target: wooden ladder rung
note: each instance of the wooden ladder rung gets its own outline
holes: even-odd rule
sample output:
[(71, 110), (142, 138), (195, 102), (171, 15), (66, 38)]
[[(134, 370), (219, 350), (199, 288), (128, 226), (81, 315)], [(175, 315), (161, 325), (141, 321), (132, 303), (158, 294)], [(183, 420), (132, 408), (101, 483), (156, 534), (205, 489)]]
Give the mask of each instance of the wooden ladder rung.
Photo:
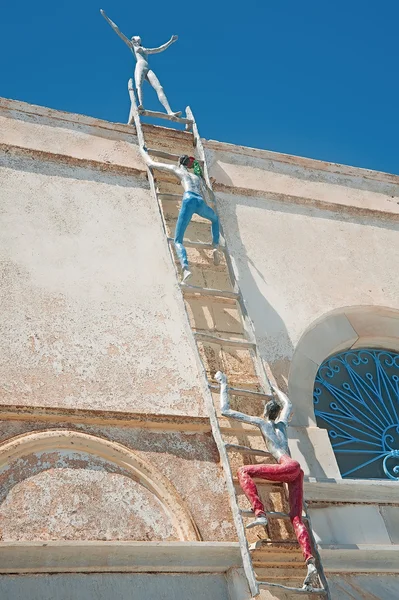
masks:
[[(256, 398), (266, 401), (273, 397), (272, 394), (266, 394), (262, 392), (258, 392), (254, 390), (239, 388), (232, 387), (228, 387), (228, 391), (233, 395), (245, 397), (249, 397)], [(209, 383), (209, 387), (212, 389), (219, 390), (221, 386), (214, 384)]]
[[(271, 512), (266, 511), (266, 514), (268, 518), (279, 519), (287, 519), (287, 520), (291, 518), (289, 514), (287, 513), (275, 511), (269, 511)], [(247, 509), (240, 509), (240, 512), (242, 516), (249, 517), (255, 517), (255, 513), (251, 510)], [(307, 521), (308, 519), (305, 515), (301, 515), (303, 516), (301, 517), (303, 521)]]
[[(257, 477), (253, 477), (255, 478), (252, 478), (253, 482), (257, 485), (263, 485), (281, 487), (284, 485), (283, 482), (273, 481), (274, 480), (265, 479)], [(233, 476), (233, 480), (234, 484), (240, 488), (240, 484), (238, 478)]]
[(234, 347), (239, 347), (245, 349), (255, 349), (256, 345), (255, 343), (242, 339), (236, 339), (222, 338), (218, 336), (206, 333), (198, 332), (193, 332), (196, 339), (200, 341), (205, 341), (225, 346)]
[[(288, 545), (296, 547), (288, 550), (291, 553), (297, 554), (301, 553), (299, 544), (297, 540), (277, 540), (263, 539), (259, 539), (249, 545), (249, 550), (251, 554), (253, 553), (257, 556), (254, 558), (255, 562), (262, 562), (260, 554), (261, 556), (262, 552), (267, 554), (271, 546), (277, 545), (284, 546)], [(284, 552), (288, 551), (286, 548), (280, 549)], [(276, 548), (272, 548), (272, 552), (276, 550)]]
[(142, 109), (144, 110), (138, 110), (139, 115), (148, 117), (164, 119), (170, 121), (179, 123), (193, 125), (193, 120), (181, 117), (178, 117), (161, 112), (148, 110)]
[[(181, 155), (171, 153), (155, 149), (148, 148), (150, 149), (147, 150), (150, 155), (161, 158), (177, 162)], [(203, 167), (204, 161), (196, 158), (197, 162)]]
[(323, 588), (308, 588), (310, 589), (302, 588), (296, 588), (275, 583), (264, 581), (259, 581), (258, 584), (261, 589), (276, 588), (282, 589), (300, 595), (305, 595), (309, 594), (316, 595), (326, 595), (327, 591)]
[(267, 548), (270, 545), (287, 545), (299, 547), (298, 541), (296, 539), (290, 540), (276, 540), (267, 539), (263, 540), (259, 540), (253, 544), (249, 545), (249, 550), (252, 552), (260, 549), (258, 548), (253, 547), (254, 545), (260, 543), (258, 542), (263, 542), (263, 549)]
[[(216, 247), (211, 243), (199, 242), (187, 240), (188, 239), (184, 239), (182, 244), (186, 247), (189, 247), (203, 249), (208, 249), (212, 250)], [(222, 252), (226, 252), (226, 247), (224, 246), (218, 246), (218, 251)], [(169, 243), (174, 243), (174, 239), (170, 237), (167, 238), (167, 239)]]
[(184, 293), (197, 294), (208, 296), (220, 297), (238, 299), (240, 295), (236, 292), (225, 290), (219, 290), (210, 288), (206, 288), (198, 286), (189, 285), (182, 282), (180, 282), (180, 287)]
[(226, 450), (232, 450), (238, 452), (242, 454), (248, 454), (258, 456), (271, 456), (271, 452), (265, 451), (258, 449), (253, 449), (249, 447), (241, 445), (233, 444), (229, 443), (225, 443), (225, 446)]
[(182, 194), (166, 193), (158, 193), (160, 192), (157, 193), (158, 199), (159, 199), (163, 201), (180, 201), (182, 198)]

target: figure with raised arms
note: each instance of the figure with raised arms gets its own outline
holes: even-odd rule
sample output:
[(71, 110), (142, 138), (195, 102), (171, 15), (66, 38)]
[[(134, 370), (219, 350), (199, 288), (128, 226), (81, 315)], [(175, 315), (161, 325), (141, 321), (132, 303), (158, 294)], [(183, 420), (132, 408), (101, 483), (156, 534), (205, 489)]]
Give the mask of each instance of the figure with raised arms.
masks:
[(156, 48), (147, 48), (143, 47), (139, 36), (134, 36), (130, 39), (123, 34), (118, 27), (105, 13), (102, 9), (100, 11), (102, 15), (116, 33), (126, 44), (134, 55), (136, 60), (136, 64), (134, 76), (139, 103), (138, 110), (144, 110), (143, 99), (143, 94), (142, 87), (145, 80), (147, 80), (156, 92), (159, 100), (169, 115), (177, 117), (181, 116), (181, 111), (177, 112), (173, 112), (165, 95), (163, 88), (154, 72), (150, 69), (148, 61), (148, 55), (162, 52), (165, 50), (178, 39), (178, 35), (173, 35), (169, 41), (162, 45)]

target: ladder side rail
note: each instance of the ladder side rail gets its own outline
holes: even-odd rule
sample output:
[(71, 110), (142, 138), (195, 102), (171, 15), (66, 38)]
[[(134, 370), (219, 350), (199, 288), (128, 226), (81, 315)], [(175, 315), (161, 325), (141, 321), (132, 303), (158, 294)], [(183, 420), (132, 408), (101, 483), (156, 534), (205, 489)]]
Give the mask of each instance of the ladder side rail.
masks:
[[(219, 452), (221, 463), (226, 475), (226, 485), (229, 497), (234, 522), (236, 527), (242, 558), (244, 570), (252, 596), (257, 596), (260, 592), (253, 568), (248, 542), (246, 538), (243, 520), (238, 506), (229, 459), (223, 441), (217, 416), (212, 397), (208, 388), (206, 391), (206, 402), (213, 435)], [(129, 92), (131, 99), (131, 115), (136, 127), (136, 133), (140, 147), (146, 146), (142, 130), (140, 118), (133, 89), (132, 80), (129, 80)], [(148, 176), (151, 190), (157, 201), (160, 213), (165, 236), (167, 238), (164, 220), (159, 205), (154, 177), (151, 168), (147, 167)], [(208, 382), (204, 366), (201, 359), (197, 345), (194, 343), (197, 359), (206, 382)], [(172, 250), (168, 243), (171, 257), (177, 273)], [(184, 302), (183, 302), (187, 320), (188, 318), (187, 309)]]
[[(248, 313), (241, 291), (231, 259), (230, 254), (227, 249), (227, 244), (221, 223), (220, 227), (226, 245), (225, 256), (230, 277), (233, 284), (233, 288), (238, 294), (237, 300), (239, 304), (243, 319), (244, 327), (248, 340), (255, 343), (255, 348), (254, 352), (255, 356), (254, 365), (263, 389), (267, 393), (271, 393), (271, 388), (270, 381), (265, 369), (263, 361), (259, 354), (257, 347), (254, 324)], [(197, 149), (204, 166), (204, 174), (205, 180), (210, 189), (213, 191), (206, 160), (205, 150), (201, 139), (195, 119), (190, 107), (188, 105), (186, 112), (187, 117), (192, 120), (192, 129)], [(214, 208), (217, 213), (217, 206), (214, 202)]]
[[(131, 109), (130, 114), (131, 122), (135, 124), (137, 138), (140, 147), (142, 148), (146, 147), (140, 117), (133, 87), (133, 80), (129, 78), (128, 87), (131, 103)], [(156, 201), (161, 220), (163, 230), (166, 240), (166, 245), (169, 247), (167, 240), (167, 233), (164, 219), (158, 198), (154, 176), (150, 166), (146, 165), (147, 174), (151, 192)], [(175, 264), (172, 257), (172, 262), (175, 267), (175, 272), (177, 272)]]
[[(238, 505), (236, 492), (229, 457), (223, 440), (217, 415), (212, 396), (211, 395), (209, 411), (213, 433), (219, 452), (222, 465), (226, 474), (226, 484), (229, 492), (231, 505), (233, 516), (236, 526), (242, 557), (244, 569), (252, 596), (257, 596), (260, 591), (253, 566), (243, 520), (240, 509)], [(204, 149), (199, 134), (196, 122), (190, 107), (186, 107), (186, 117), (192, 120), (192, 130), (196, 146), (199, 154), (199, 158), (203, 161), (205, 181), (212, 191), (212, 186), (209, 175)], [(234, 290), (238, 292), (240, 298), (239, 288), (236, 283), (235, 275), (232, 275), (228, 264), (229, 273), (234, 285)], [(226, 248), (225, 254), (227, 262), (229, 254)], [(215, 210), (217, 205), (214, 205)]]
[[(136, 100), (135, 95), (132, 78), (130, 78), (128, 82), (128, 89), (131, 102), (130, 117), (129, 116), (130, 124), (134, 122), (136, 130), (136, 133), (140, 147), (143, 148), (145, 147), (145, 142), (140, 119)], [(149, 171), (148, 166), (147, 169)]]
[(252, 596), (258, 596), (260, 591), (253, 566), (243, 520), (240, 509), (238, 505), (235, 487), (230, 462), (221, 433), (218, 419), (212, 396), (209, 394), (208, 410), (213, 434), (219, 452), (221, 464), (226, 475), (226, 485), (229, 495), (231, 508), (237, 532), (243, 563), (244, 570)]
[[(131, 122), (135, 124), (136, 132), (139, 145), (142, 148), (146, 147), (145, 141), (138, 109), (133, 86), (133, 80), (129, 78), (128, 87), (131, 103)], [(175, 268), (175, 272), (178, 273), (173, 259), (173, 255), (168, 243), (168, 237), (165, 222), (158, 197), (155, 180), (152, 169), (149, 165), (146, 165), (147, 173), (151, 192), (156, 201), (161, 220), (162, 226), (166, 241), (166, 245), (169, 249), (172, 259), (172, 263)]]
[[(174, 258), (172, 249), (168, 241), (168, 235), (161, 205), (159, 201), (157, 189), (153, 172), (150, 166), (146, 165), (147, 173), (151, 192), (157, 203), (158, 210), (161, 220), (162, 227), (169, 252), (176, 276), (178, 278), (178, 270)], [(134, 123), (136, 129), (136, 133), (139, 145), (142, 148), (146, 146), (139, 113), (133, 86), (133, 80), (129, 78), (128, 87), (131, 102), (130, 119), (130, 123)], [(184, 310), (188, 319), (187, 309)], [(184, 306), (185, 308), (185, 303), (183, 301)]]

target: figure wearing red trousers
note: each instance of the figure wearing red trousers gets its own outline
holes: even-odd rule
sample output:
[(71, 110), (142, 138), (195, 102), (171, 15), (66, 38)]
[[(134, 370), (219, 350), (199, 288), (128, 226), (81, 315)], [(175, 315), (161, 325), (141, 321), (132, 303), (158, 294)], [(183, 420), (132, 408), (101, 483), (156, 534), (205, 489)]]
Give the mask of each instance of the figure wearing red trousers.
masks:
[(308, 571), (304, 583), (304, 588), (310, 589), (314, 586), (319, 587), (318, 575), (311, 547), (310, 537), (307, 529), (302, 520), (303, 490), (303, 472), (298, 462), (290, 458), (286, 428), (292, 412), (292, 404), (286, 395), (279, 390), (273, 388), (278, 400), (273, 399), (265, 405), (264, 418), (255, 417), (230, 409), (226, 376), (219, 371), (215, 376), (220, 384), (221, 404), (221, 413), (225, 416), (259, 427), (269, 452), (276, 460), (278, 464), (261, 464), (244, 466), (238, 469), (238, 478), (241, 486), (252, 507), (255, 514), (255, 520), (246, 527), (267, 526), (267, 515), (253, 478), (259, 478), (288, 484), (290, 512), (290, 518), (299, 544), (302, 550), (307, 566)]

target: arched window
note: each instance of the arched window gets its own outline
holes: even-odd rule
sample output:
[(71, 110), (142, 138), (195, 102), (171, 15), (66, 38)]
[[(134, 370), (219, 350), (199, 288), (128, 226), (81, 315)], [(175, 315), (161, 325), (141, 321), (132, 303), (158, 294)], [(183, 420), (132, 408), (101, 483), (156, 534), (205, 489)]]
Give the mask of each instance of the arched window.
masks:
[(342, 477), (359, 478), (387, 478), (399, 481), (399, 354), (384, 350), (370, 349), (360, 349), (339, 353), (325, 360), (319, 368), (315, 379), (314, 392), (315, 413), (318, 426), (327, 429)]

